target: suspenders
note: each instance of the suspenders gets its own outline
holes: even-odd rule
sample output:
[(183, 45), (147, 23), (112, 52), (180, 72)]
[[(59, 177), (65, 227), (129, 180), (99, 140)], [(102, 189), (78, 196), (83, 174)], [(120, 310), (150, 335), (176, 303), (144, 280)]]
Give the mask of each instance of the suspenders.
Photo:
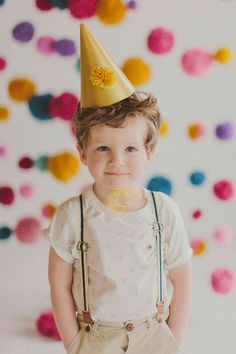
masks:
[[(80, 231), (81, 229), (80, 238), (76, 246), (77, 250), (81, 252), (82, 281), (83, 287), (83, 295), (84, 309), (82, 314), (84, 322), (87, 323), (85, 330), (90, 331), (93, 321), (90, 315), (89, 307), (88, 302), (88, 275), (87, 258), (87, 254), (89, 246), (84, 237), (83, 211), (83, 202), (82, 195), (80, 195), (80, 208), (81, 224)], [(156, 244), (156, 250), (157, 260), (159, 275), (159, 293), (158, 300), (156, 304), (157, 308), (157, 318), (160, 324), (163, 322), (164, 301), (163, 292), (163, 254), (162, 250), (163, 248), (162, 235), (163, 225), (159, 222), (156, 203), (153, 191), (151, 191), (152, 198), (155, 212), (156, 220), (153, 224), (153, 229), (155, 234)]]

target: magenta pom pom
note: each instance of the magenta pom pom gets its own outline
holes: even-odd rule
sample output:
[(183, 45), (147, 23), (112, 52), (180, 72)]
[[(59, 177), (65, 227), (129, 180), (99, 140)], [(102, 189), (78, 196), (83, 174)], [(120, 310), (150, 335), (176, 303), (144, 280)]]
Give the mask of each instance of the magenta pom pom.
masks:
[(18, 240), (25, 243), (31, 243), (36, 241), (39, 239), (40, 235), (41, 226), (39, 221), (36, 218), (30, 217), (26, 218), (24, 218), (19, 221), (14, 231)]
[(202, 211), (201, 210), (197, 210), (193, 212), (193, 217), (194, 219), (198, 219), (201, 218), (202, 214)]
[(40, 37), (37, 41), (37, 45), (36, 43), (38, 49), (42, 54), (49, 55), (55, 52), (54, 45), (55, 40), (52, 37), (48, 36), (42, 36), (44, 37)]
[(174, 44), (174, 36), (172, 32), (165, 28), (160, 27), (153, 30), (151, 32), (148, 37), (148, 47), (150, 51), (156, 54), (165, 54), (169, 52), (173, 48)]
[(61, 118), (64, 120), (70, 120), (76, 111), (78, 105), (78, 101), (77, 97), (73, 94), (68, 92), (66, 92), (57, 97), (52, 98), (50, 102), (50, 112), (53, 116)]
[(212, 55), (201, 49), (191, 49), (184, 53), (182, 57), (181, 62), (183, 69), (187, 74), (194, 76), (202, 76), (206, 74), (209, 70), (214, 60)]
[(69, 10), (72, 16), (79, 19), (82, 19), (91, 17), (95, 15), (97, 3), (98, 0), (68, 0), (68, 4)]
[(14, 201), (15, 197), (13, 189), (9, 186), (4, 186), (0, 187), (0, 203), (1, 203), (5, 205), (11, 205)]
[(226, 180), (222, 180), (214, 184), (214, 186), (213, 189), (216, 197), (221, 200), (229, 200), (233, 198), (234, 196), (234, 191), (233, 186), (231, 182)]
[(5, 69), (6, 65), (6, 60), (2, 57), (0, 57), (0, 71), (3, 71)]
[(217, 269), (212, 273), (211, 278), (212, 287), (215, 292), (222, 294), (227, 294), (232, 291), (235, 281), (235, 277), (233, 273), (233, 272), (228, 269)]
[(21, 158), (18, 163), (19, 167), (23, 169), (29, 169), (33, 167), (34, 166), (34, 162), (30, 157), (26, 156), (22, 158)]
[(36, 0), (36, 7), (42, 11), (47, 11), (51, 10), (54, 6), (50, 0)]
[(52, 337), (57, 340), (61, 340), (59, 333), (57, 329), (54, 317), (53, 312), (49, 311), (42, 313), (39, 317), (36, 322), (36, 326), (39, 333), (44, 336), (51, 337)]

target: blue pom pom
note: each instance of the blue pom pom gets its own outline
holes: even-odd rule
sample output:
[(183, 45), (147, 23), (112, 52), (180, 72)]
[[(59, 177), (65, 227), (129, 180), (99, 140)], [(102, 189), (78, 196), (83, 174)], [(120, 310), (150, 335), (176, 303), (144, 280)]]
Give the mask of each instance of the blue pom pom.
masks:
[(0, 6), (4, 4), (5, 0), (0, 0)]
[(203, 172), (197, 171), (193, 173), (192, 173), (190, 177), (190, 180), (192, 184), (197, 186), (203, 184), (205, 180), (205, 174)]
[(166, 178), (162, 176), (158, 176), (151, 179), (148, 183), (147, 188), (152, 191), (159, 191), (164, 193), (168, 195), (171, 195), (172, 191), (172, 185), (170, 181)]
[(67, 4), (66, 0), (50, 0), (50, 1), (53, 5), (61, 10), (63, 10), (67, 8)]
[(44, 94), (46, 95), (34, 96), (29, 99), (28, 104), (31, 114), (35, 117), (41, 120), (46, 120), (51, 119), (54, 117), (50, 114), (50, 110), (49, 108), (50, 100), (54, 97), (50, 94)]
[(0, 228), (0, 240), (8, 239), (10, 236), (12, 232), (12, 231), (9, 227), (5, 226), (1, 227)]

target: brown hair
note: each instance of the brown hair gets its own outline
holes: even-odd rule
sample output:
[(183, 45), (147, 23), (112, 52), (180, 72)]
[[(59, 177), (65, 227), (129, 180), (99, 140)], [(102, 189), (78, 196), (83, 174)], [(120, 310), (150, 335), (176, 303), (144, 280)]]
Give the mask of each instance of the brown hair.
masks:
[[(157, 99), (151, 94), (138, 92), (133, 94), (127, 98), (108, 106), (100, 107), (85, 108), (81, 109), (79, 105), (76, 113), (73, 118), (73, 121), (76, 132), (76, 136), (79, 146), (83, 149), (86, 147), (89, 140), (89, 128), (98, 124), (104, 124), (114, 128), (121, 127), (127, 118), (143, 117), (147, 122), (147, 133), (145, 141), (145, 146), (147, 151), (151, 151), (156, 145), (159, 132), (162, 121), (161, 113), (157, 104)], [(147, 97), (140, 100), (139, 94), (143, 94)]]

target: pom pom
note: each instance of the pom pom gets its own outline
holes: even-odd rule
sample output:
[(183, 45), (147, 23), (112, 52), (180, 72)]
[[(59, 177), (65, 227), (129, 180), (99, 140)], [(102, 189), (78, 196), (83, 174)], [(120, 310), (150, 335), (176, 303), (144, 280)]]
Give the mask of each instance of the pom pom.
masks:
[(55, 177), (59, 180), (63, 182), (67, 182), (76, 175), (77, 175), (79, 168), (79, 162), (78, 158), (74, 155), (68, 152), (65, 152), (60, 154), (56, 155), (48, 160), (48, 168), (49, 170), (53, 175)]
[(161, 126), (160, 132), (160, 136), (164, 136), (168, 134), (169, 128), (168, 123), (165, 121), (164, 120)]
[(18, 222), (14, 231), (18, 240), (25, 243), (31, 243), (36, 241), (39, 239), (40, 235), (41, 226), (39, 221), (35, 218), (31, 217), (26, 217), (28, 218), (23, 218)]
[(29, 99), (28, 104), (29, 109), (31, 113), (34, 117), (39, 119), (42, 120), (48, 120), (53, 118), (50, 112), (50, 103), (53, 97), (51, 94), (43, 94), (45, 95), (34, 96)]
[(33, 38), (34, 34), (34, 29), (33, 25), (29, 22), (22, 22), (15, 26), (12, 32), (14, 38), (20, 42), (24, 43), (27, 42), (28, 42)]
[(197, 172), (199, 171), (192, 173), (190, 176), (190, 180), (193, 185), (197, 186), (202, 185), (205, 181), (205, 174), (202, 172)]
[(111, 25), (122, 22), (124, 20), (126, 13), (127, 8), (126, 7), (120, 0), (100, 0), (98, 3), (97, 10), (96, 8), (96, 13), (100, 20), (106, 24)]
[(135, 58), (130, 58), (126, 60), (124, 64), (122, 69), (124, 73), (132, 84), (135, 86), (139, 86), (145, 84), (150, 80), (151, 76), (151, 70), (149, 66), (142, 58), (134, 57)]
[(78, 104), (78, 100), (76, 96), (74, 94), (67, 92), (66, 92), (57, 97), (52, 98), (51, 102), (50, 103), (50, 112), (52, 116), (55, 116), (63, 119), (64, 120), (71, 120), (77, 109)]
[(13, 204), (15, 197), (14, 192), (12, 188), (8, 186), (3, 186), (1, 187), (0, 188), (0, 203), (1, 203), (5, 205), (9, 205)]
[(9, 154), (8, 153), (7, 147), (3, 146), (0, 146), (0, 157), (5, 157)]
[(26, 157), (21, 158), (18, 163), (18, 166), (23, 169), (29, 169), (33, 167), (34, 166), (34, 162), (30, 157), (24, 156)]
[(185, 72), (190, 75), (195, 76), (203, 76), (208, 73), (208, 72), (211, 67), (213, 62), (213, 58), (212, 55), (201, 49), (191, 49), (184, 53), (181, 60), (182, 67)]
[(54, 50), (59, 54), (62, 56), (70, 56), (75, 54), (76, 53), (76, 49), (75, 44), (72, 40), (66, 39), (60, 39), (62, 40), (54, 41)]
[(201, 218), (202, 214), (202, 211), (201, 210), (197, 210), (195, 211), (194, 211), (192, 215), (193, 219), (197, 219)]
[(98, 0), (69, 0), (68, 4), (69, 10), (72, 16), (79, 19), (89, 18), (95, 15), (97, 3)]
[(148, 37), (147, 43), (150, 51), (155, 54), (165, 54), (171, 51), (174, 45), (174, 36), (172, 32), (165, 28), (162, 27), (152, 30)]
[(32, 197), (34, 193), (34, 188), (33, 186), (29, 184), (24, 184), (26, 185), (22, 185), (19, 190), (20, 194), (22, 197), (27, 198)]
[(227, 122), (228, 123), (221, 124), (216, 126), (216, 131), (215, 129), (216, 136), (220, 139), (225, 140), (229, 140), (235, 137), (235, 125), (233, 123)]
[(53, 8), (53, 4), (52, 4), (51, 0), (36, 0), (36, 7), (41, 10), (44, 11), (48, 11), (52, 9)]
[(211, 276), (211, 282), (213, 290), (216, 292), (224, 295), (230, 293), (232, 290), (234, 286), (235, 282), (235, 277), (233, 273), (233, 272), (228, 269), (223, 268), (219, 268), (214, 271)]
[(214, 59), (219, 62), (222, 63), (227, 63), (231, 61), (233, 57), (233, 54), (231, 49), (229, 48), (222, 48), (218, 50), (217, 51), (214, 55)]
[(35, 165), (39, 170), (43, 171), (47, 171), (48, 169), (48, 161), (49, 157), (44, 155), (42, 156), (41, 156), (35, 161)]
[(56, 340), (61, 340), (59, 333), (57, 329), (56, 324), (54, 317), (53, 312), (49, 311), (42, 313), (36, 321), (36, 326), (38, 331), (41, 335), (54, 338)]
[(215, 196), (219, 199), (222, 200), (226, 201), (231, 200), (234, 196), (234, 191), (233, 186), (231, 182), (226, 180), (222, 180), (214, 184), (213, 188)]
[(193, 250), (193, 254), (197, 256), (200, 256), (206, 252), (207, 246), (206, 248), (206, 244), (203, 240), (199, 239), (195, 239), (190, 242), (190, 245)]
[(116, 75), (114, 71), (112, 69), (98, 66), (91, 70), (91, 73), (89, 78), (94, 86), (104, 89), (107, 89), (114, 85), (114, 84), (116, 80)]
[(159, 191), (164, 193), (168, 195), (171, 195), (172, 191), (172, 185), (170, 181), (166, 178), (161, 176), (159, 176), (151, 179), (148, 183), (147, 188), (152, 191)]
[(52, 54), (55, 50), (54, 48), (54, 44), (55, 40), (52, 37), (48, 36), (43, 36), (38, 39), (36, 44), (39, 51), (43, 54), (48, 55)]
[(201, 138), (204, 134), (205, 133), (205, 129), (202, 124), (198, 123), (191, 125), (188, 129), (188, 134), (191, 139), (194, 140)]
[(0, 121), (4, 121), (8, 120), (10, 113), (9, 109), (5, 106), (0, 106)]
[(6, 60), (2, 57), (0, 57), (0, 71), (3, 71), (5, 69), (6, 65)]
[(49, 204), (45, 204), (42, 208), (42, 213), (44, 217), (50, 219), (53, 215), (55, 213), (56, 207), (55, 205), (48, 203)]
[(4, 4), (5, 2), (5, 0), (0, 0), (0, 6)]
[(137, 2), (134, 0), (130, 0), (132, 1), (129, 1), (128, 5), (128, 9), (131, 9), (132, 10), (137, 8)]
[(215, 231), (214, 236), (215, 240), (223, 244), (229, 244), (231, 242), (232, 238), (232, 230), (227, 226), (219, 226)]
[(0, 240), (4, 240), (9, 238), (12, 233), (12, 231), (9, 227), (5, 226), (1, 226), (0, 229)]
[(16, 79), (11, 81), (8, 86), (9, 94), (12, 99), (18, 101), (27, 101), (35, 94), (36, 90), (36, 86), (33, 81), (23, 78), (18, 78)]
[(67, 0), (51, 0), (52, 4), (56, 7), (61, 10), (63, 10), (67, 8)]

